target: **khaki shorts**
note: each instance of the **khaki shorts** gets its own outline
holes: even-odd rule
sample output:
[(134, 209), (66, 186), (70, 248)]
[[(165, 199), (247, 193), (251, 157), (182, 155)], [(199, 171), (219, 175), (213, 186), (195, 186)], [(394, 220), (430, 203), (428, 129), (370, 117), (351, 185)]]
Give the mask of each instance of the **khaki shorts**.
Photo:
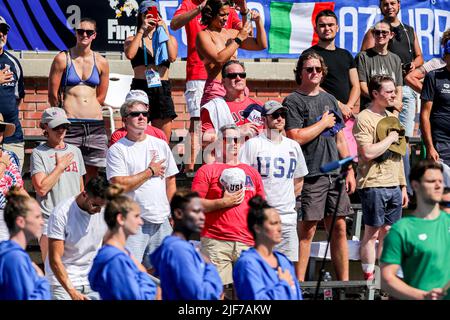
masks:
[(239, 257), (242, 251), (250, 248), (251, 247), (241, 242), (233, 241), (225, 241), (202, 237), (201, 240), (201, 250), (211, 261), (216, 267), (223, 284), (224, 285), (233, 283), (233, 266)]

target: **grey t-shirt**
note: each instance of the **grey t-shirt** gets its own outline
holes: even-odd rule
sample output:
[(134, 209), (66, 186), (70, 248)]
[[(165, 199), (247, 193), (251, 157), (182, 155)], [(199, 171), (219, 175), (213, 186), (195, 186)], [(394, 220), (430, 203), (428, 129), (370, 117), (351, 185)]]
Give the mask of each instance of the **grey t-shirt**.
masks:
[[(343, 123), (342, 114), (338, 106), (337, 100), (330, 94), (325, 92), (321, 92), (315, 96), (311, 96), (305, 95), (297, 91), (295, 91), (283, 100), (282, 104), (288, 108), (285, 130), (309, 127), (319, 121), (318, 117), (322, 116), (325, 111), (333, 110), (337, 113)], [(339, 160), (339, 155), (336, 143), (336, 137), (327, 136), (320, 135), (310, 142), (301, 146), (306, 162), (309, 173), (306, 177), (325, 175), (320, 172), (320, 167), (325, 164), (334, 161)], [(340, 174), (338, 169), (327, 174)]]
[(43, 197), (36, 195), (36, 198), (40, 205), (44, 217), (48, 218), (50, 215), (54, 207), (66, 199), (78, 195), (80, 192), (80, 179), (86, 172), (82, 155), (80, 149), (77, 147), (66, 143), (64, 149), (55, 149), (43, 144), (34, 149), (31, 156), (31, 162), (30, 171), (32, 176), (40, 172), (44, 173), (48, 175), (53, 171), (56, 165), (55, 152), (62, 156), (63, 155), (72, 152), (74, 155), (72, 163), (67, 167), (51, 190)]
[[(400, 57), (393, 53), (388, 51), (387, 55), (381, 55), (372, 49), (368, 49), (368, 50), (360, 52), (356, 57), (357, 68), (358, 72), (359, 81), (369, 84), (371, 77), (378, 75), (390, 75), (394, 80), (396, 86), (402, 86), (403, 84), (401, 61)], [(362, 96), (361, 103), (361, 111), (366, 104), (371, 101), (367, 98)]]

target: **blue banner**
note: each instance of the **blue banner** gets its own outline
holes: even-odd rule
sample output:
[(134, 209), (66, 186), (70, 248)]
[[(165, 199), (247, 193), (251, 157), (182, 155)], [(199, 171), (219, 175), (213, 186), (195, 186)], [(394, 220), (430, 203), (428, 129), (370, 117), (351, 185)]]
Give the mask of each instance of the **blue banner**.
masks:
[[(97, 20), (98, 34), (94, 44), (94, 49), (102, 51), (123, 51), (123, 41), (135, 32), (136, 15), (139, 1), (131, 0), (0, 0), (0, 15), (4, 17), (12, 27), (8, 39), (8, 48), (16, 50), (36, 50), (40, 51), (63, 50), (73, 45), (74, 41), (73, 28), (80, 17), (88, 16)], [(380, 18), (379, 0), (356, 1), (350, 0), (329, 1), (257, 0), (247, 2), (248, 7), (260, 12), (267, 33), (269, 48), (260, 52), (239, 50), (239, 57), (247, 59), (260, 58), (296, 58), (305, 49), (316, 43), (317, 39), (313, 31), (313, 23), (315, 15), (322, 8), (333, 8), (339, 20), (339, 31), (336, 38), (337, 46), (347, 49), (354, 55), (358, 52), (365, 33)], [(442, 33), (450, 27), (450, 0), (401, 0), (401, 22), (414, 27), (426, 61), (441, 55), (440, 40)], [(161, 15), (168, 25), (181, 1), (173, 0), (161, 0), (159, 3)], [(184, 29), (171, 32), (179, 41), (179, 57), (186, 57), (186, 38)], [(284, 23), (270, 23), (273, 21), (284, 21)]]

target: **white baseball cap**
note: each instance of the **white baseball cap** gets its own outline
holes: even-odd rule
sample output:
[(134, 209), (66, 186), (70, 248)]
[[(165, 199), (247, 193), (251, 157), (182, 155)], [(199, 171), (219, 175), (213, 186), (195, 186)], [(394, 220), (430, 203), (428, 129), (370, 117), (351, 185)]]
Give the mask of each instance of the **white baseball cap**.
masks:
[(142, 90), (130, 90), (127, 95), (125, 101), (126, 103), (131, 101), (135, 101), (143, 103), (147, 105), (149, 105), (149, 100), (146, 92)]
[(239, 168), (229, 168), (224, 170), (223, 171), (219, 180), (220, 182), (228, 192), (232, 193), (236, 192), (240, 190), (245, 186), (246, 176), (245, 171)]

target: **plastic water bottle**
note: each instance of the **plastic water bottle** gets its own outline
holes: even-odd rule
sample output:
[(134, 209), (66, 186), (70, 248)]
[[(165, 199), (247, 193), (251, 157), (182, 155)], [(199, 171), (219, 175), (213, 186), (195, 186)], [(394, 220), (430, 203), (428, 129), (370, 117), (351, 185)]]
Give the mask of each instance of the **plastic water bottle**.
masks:
[[(325, 300), (333, 300), (333, 295), (332, 290), (331, 288), (327, 288), (325, 287), (323, 291), (324, 299)], [(332, 280), (332, 278), (329, 272), (325, 272), (323, 279), (324, 282), (327, 282)]]

